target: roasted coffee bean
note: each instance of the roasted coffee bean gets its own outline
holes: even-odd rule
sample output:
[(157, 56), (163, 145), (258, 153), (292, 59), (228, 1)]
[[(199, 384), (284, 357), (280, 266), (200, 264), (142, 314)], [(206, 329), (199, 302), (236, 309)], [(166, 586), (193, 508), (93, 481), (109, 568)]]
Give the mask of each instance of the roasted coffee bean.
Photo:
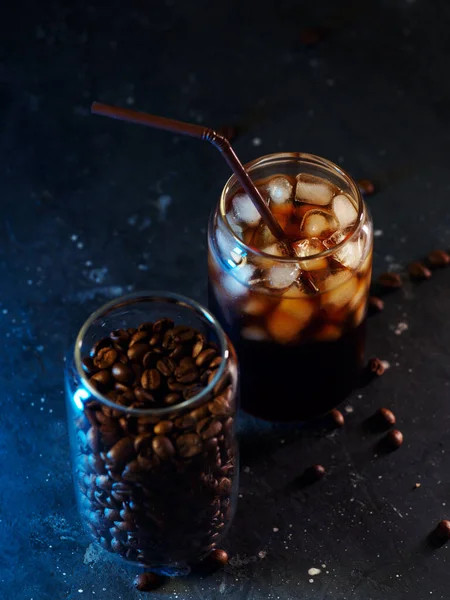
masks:
[(334, 426), (339, 427), (343, 427), (345, 423), (345, 420), (343, 415), (339, 410), (335, 409), (334, 408), (331, 412), (330, 410), (329, 416)]
[(219, 435), (222, 430), (222, 424), (219, 420), (208, 418), (199, 422), (196, 427), (196, 432), (205, 440)]
[(176, 366), (173, 360), (167, 357), (166, 357), (156, 362), (156, 367), (161, 374), (165, 377), (170, 377), (174, 371)]
[(125, 329), (119, 329), (112, 331), (109, 336), (112, 341), (122, 347), (126, 346), (130, 338), (130, 336), (129, 332)]
[(172, 421), (166, 420), (162, 421), (161, 421), (154, 426), (154, 433), (157, 435), (166, 435), (172, 431), (173, 427), (173, 425)]
[(111, 367), (115, 362), (117, 358), (118, 354), (117, 350), (112, 347), (106, 347), (99, 350), (95, 356), (93, 360), (95, 366), (100, 369), (107, 369)]
[(435, 267), (442, 267), (446, 266), (450, 264), (450, 255), (443, 250), (434, 250), (427, 255), (427, 259), (430, 266)]
[[(149, 433), (145, 433), (138, 436), (134, 439), (134, 446), (136, 453), (141, 454), (147, 454), (151, 447), (152, 441), (152, 435)], [(167, 423), (173, 424), (169, 421)]]
[(110, 480), (107, 475), (102, 474), (104, 475), (98, 475), (95, 479), (95, 484), (97, 488), (108, 491), (111, 490), (112, 486), (112, 482)]
[(155, 398), (154, 397), (149, 391), (144, 389), (140, 387), (136, 387), (134, 390), (134, 394), (136, 398), (139, 402), (149, 403), (153, 403), (155, 402)]
[(90, 351), (90, 357), (93, 358), (98, 354), (100, 350), (107, 347), (111, 347), (113, 342), (110, 338), (106, 337), (97, 341), (93, 346)]
[(190, 415), (186, 415), (177, 419), (176, 419), (174, 423), (177, 428), (181, 430), (187, 430), (194, 429), (196, 424), (196, 421)]
[(161, 383), (161, 376), (159, 372), (156, 368), (148, 369), (144, 371), (141, 377), (141, 386), (145, 389), (154, 391), (160, 387)]
[(385, 370), (385, 367), (382, 361), (378, 358), (371, 358), (368, 363), (368, 369), (369, 373), (376, 376), (380, 376), (384, 374)]
[(195, 363), (198, 367), (202, 367), (208, 365), (215, 358), (217, 354), (215, 350), (210, 348), (203, 350), (197, 357)]
[(368, 300), (368, 305), (369, 313), (371, 314), (375, 314), (381, 312), (384, 308), (384, 304), (383, 300), (375, 296), (370, 296)]
[(231, 409), (230, 402), (228, 396), (229, 396), (228, 391), (216, 397), (213, 401), (208, 404), (208, 406), (210, 413), (216, 416), (225, 415), (229, 414)]
[(204, 348), (206, 343), (206, 339), (204, 335), (202, 334), (197, 334), (196, 337), (196, 341), (192, 349), (192, 356), (194, 359), (198, 357)]
[(101, 507), (105, 508), (108, 506), (107, 502), (109, 497), (108, 493), (105, 491), (95, 490), (94, 495), (94, 497), (96, 501)]
[(224, 477), (224, 478), (220, 479), (218, 486), (218, 490), (221, 496), (229, 496), (231, 493), (232, 489), (232, 485), (230, 479)]
[(137, 328), (131, 328), (133, 327), (127, 329), (128, 334), (129, 332), (130, 338), (137, 330)]
[(116, 362), (112, 367), (111, 372), (115, 380), (119, 382), (127, 384), (132, 382), (134, 378), (134, 374), (131, 368), (125, 364), (120, 362)]
[(101, 370), (96, 373), (90, 377), (89, 381), (94, 387), (100, 391), (106, 391), (109, 387), (112, 381), (111, 373), (107, 370)]
[(131, 481), (135, 482), (142, 478), (142, 471), (139, 461), (135, 460), (128, 463), (122, 472), (123, 479), (127, 481)]
[(127, 355), (130, 361), (137, 363), (141, 362), (149, 350), (149, 345), (145, 343), (138, 343), (133, 346), (127, 350)]
[(175, 452), (175, 449), (172, 443), (168, 437), (160, 435), (157, 435), (154, 439), (153, 437), (152, 446), (153, 450), (157, 456), (164, 460), (168, 459), (174, 456)]
[(88, 459), (89, 466), (92, 471), (99, 474), (104, 474), (105, 472), (105, 467), (104, 462), (100, 456), (99, 454), (89, 454)]
[(170, 391), (174, 392), (178, 392), (183, 390), (185, 386), (181, 383), (175, 380), (175, 378), (171, 377), (167, 380), (167, 386)]
[(111, 463), (117, 468), (123, 467), (130, 459), (134, 457), (134, 446), (132, 440), (128, 437), (124, 437), (119, 441), (111, 448), (107, 454), (107, 460)]
[(325, 476), (325, 469), (322, 465), (318, 464), (312, 466), (305, 470), (304, 475), (306, 481), (311, 483), (317, 481)]
[(386, 408), (380, 408), (375, 415), (375, 416), (380, 424), (381, 425), (387, 426), (391, 426), (395, 424), (396, 422), (396, 418), (393, 412), (390, 410)]
[(176, 440), (176, 444), (178, 453), (182, 458), (190, 458), (200, 453), (202, 449), (202, 443), (200, 438), (197, 434), (193, 433), (188, 433), (179, 436)]
[(136, 576), (134, 580), (134, 584), (137, 590), (145, 592), (154, 590), (159, 588), (163, 584), (163, 579), (158, 575), (154, 573), (149, 572), (147, 573), (142, 573)]
[(180, 394), (176, 393), (170, 393), (166, 395), (164, 399), (165, 404), (172, 405), (178, 403), (181, 399), (181, 398)]
[(387, 434), (385, 438), (385, 445), (388, 450), (393, 450), (397, 449), (402, 445), (403, 441), (403, 434), (398, 430), (394, 429)]
[(111, 550), (116, 553), (120, 553), (120, 554), (124, 552), (124, 548), (122, 544), (118, 539), (114, 538), (113, 538), (111, 542)]
[(209, 368), (211, 368), (213, 369), (218, 367), (222, 362), (222, 357), (218, 356), (216, 356), (209, 364)]
[(148, 340), (150, 336), (148, 332), (144, 330), (137, 330), (131, 337), (129, 344), (129, 348), (131, 348), (135, 345), (141, 343), (148, 343)]
[(160, 354), (153, 350), (148, 352), (147, 352), (145, 356), (144, 355), (142, 363), (144, 368), (145, 369), (150, 369), (155, 367), (160, 358)]
[(150, 338), (148, 344), (149, 342), (150, 347), (154, 348), (154, 347), (158, 346), (161, 342), (161, 334), (157, 333), (154, 333)]
[(173, 328), (174, 326), (174, 321), (168, 318), (162, 318), (155, 321), (153, 328), (154, 333), (164, 333), (169, 329)]
[(180, 345), (175, 346), (175, 348), (170, 352), (169, 357), (174, 360), (178, 360), (188, 354), (188, 350), (186, 345), (184, 345), (180, 344)]
[(135, 398), (134, 394), (131, 388), (123, 383), (117, 382), (114, 385), (114, 389), (121, 394), (123, 394), (124, 399), (128, 402), (129, 401), (133, 401)]
[(450, 521), (448, 520), (441, 520), (437, 526), (435, 531), (439, 539), (447, 541), (450, 540)]
[(189, 413), (193, 419), (199, 421), (205, 418), (209, 413), (208, 406), (205, 404), (193, 410)]
[(194, 366), (176, 367), (174, 374), (177, 380), (181, 384), (189, 384), (194, 382), (198, 379), (199, 375), (198, 369)]
[(371, 195), (374, 193), (375, 189), (373, 182), (367, 179), (359, 179), (361, 180), (357, 180), (357, 184), (361, 193), (364, 195)]
[(84, 357), (81, 361), (82, 367), (85, 372), (89, 374), (93, 374), (96, 370), (96, 368), (92, 359), (92, 358), (88, 357)]
[(180, 343), (184, 343), (195, 339), (196, 335), (196, 331), (192, 328), (188, 326), (183, 325), (179, 325), (174, 327), (171, 331), (174, 341)]
[(113, 521), (118, 521), (120, 518), (120, 512), (117, 510), (106, 508), (105, 508), (104, 512), (104, 516), (109, 520), (115, 522)]
[(134, 520), (131, 511), (130, 512), (125, 520), (119, 520), (114, 522), (115, 527), (120, 531), (123, 532), (130, 532), (135, 531), (136, 528)]
[(131, 366), (132, 370), (134, 374), (135, 380), (136, 382), (139, 381), (142, 374), (143, 370), (142, 366), (138, 363), (132, 363)]
[(183, 390), (183, 397), (187, 400), (193, 398), (201, 393), (205, 388), (204, 386), (197, 383), (196, 383), (192, 385), (187, 385)]
[(153, 466), (152, 460), (141, 455), (139, 455), (137, 459), (138, 462), (142, 471), (151, 471)]
[(208, 560), (213, 562), (216, 563), (221, 566), (226, 566), (224, 565), (228, 564), (229, 558), (227, 552), (222, 549), (214, 549), (208, 557)]
[(402, 281), (401, 277), (397, 273), (391, 272), (387, 272), (380, 275), (377, 280), (378, 284), (383, 288), (388, 289), (399, 289), (402, 285)]
[(154, 324), (153, 322), (144, 322), (138, 326), (138, 331), (145, 331), (149, 333), (152, 333)]
[(419, 280), (429, 279), (432, 275), (431, 271), (421, 262), (414, 262), (409, 264), (408, 269), (411, 278)]

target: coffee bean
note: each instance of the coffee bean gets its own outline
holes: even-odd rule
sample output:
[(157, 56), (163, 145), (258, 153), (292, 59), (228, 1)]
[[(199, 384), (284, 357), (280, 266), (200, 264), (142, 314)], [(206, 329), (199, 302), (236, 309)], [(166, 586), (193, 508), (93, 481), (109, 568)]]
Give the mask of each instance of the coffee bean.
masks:
[(127, 354), (128, 358), (133, 362), (141, 362), (149, 350), (149, 345), (145, 343), (138, 343), (128, 349)]
[(115, 380), (122, 383), (131, 383), (134, 378), (134, 374), (131, 368), (120, 362), (116, 362), (112, 367), (111, 372)]
[(125, 347), (128, 342), (130, 338), (130, 335), (127, 330), (123, 329), (118, 329), (113, 331), (112, 331), (109, 336), (112, 341), (122, 347)]
[(437, 526), (435, 531), (437, 535), (440, 539), (445, 540), (445, 541), (450, 540), (450, 521), (448, 520), (441, 520)]
[(107, 347), (100, 349), (93, 359), (95, 366), (100, 369), (106, 369), (110, 368), (114, 364), (116, 360), (118, 355), (117, 350), (111, 347)]
[(157, 435), (165, 435), (171, 432), (173, 428), (173, 424), (171, 421), (165, 420), (166, 421), (161, 421), (154, 426), (154, 433)]
[(387, 272), (380, 275), (377, 280), (378, 284), (383, 288), (388, 289), (399, 289), (402, 285), (402, 281), (401, 277), (397, 273), (391, 272)]
[(102, 474), (104, 475), (98, 475), (95, 479), (95, 484), (97, 488), (108, 491), (111, 490), (112, 486), (112, 482), (110, 480), (107, 475)]
[(154, 397), (149, 391), (144, 389), (140, 387), (136, 387), (134, 390), (134, 394), (136, 398), (139, 402), (148, 403), (152, 403), (156, 402)]
[(128, 437), (124, 437), (119, 441), (111, 448), (107, 454), (107, 460), (114, 465), (118, 469), (123, 467), (130, 459), (134, 457), (134, 446), (132, 440)]
[(177, 381), (172, 377), (167, 380), (167, 386), (171, 392), (178, 392), (183, 390), (185, 386), (181, 383)]
[(210, 348), (202, 351), (197, 357), (195, 363), (197, 366), (202, 367), (209, 364), (216, 356), (216, 351)]
[(123, 383), (117, 382), (114, 385), (114, 390), (118, 392), (123, 395), (125, 401), (131, 401), (135, 400), (135, 397), (133, 392), (131, 388)]
[(120, 514), (118, 510), (113, 509), (105, 508), (104, 512), (104, 516), (109, 520), (115, 522), (113, 521), (118, 521), (120, 518)]
[(224, 565), (228, 564), (229, 558), (227, 552), (221, 549), (214, 549), (208, 557), (208, 560), (210, 560), (216, 563), (221, 566), (226, 566)]
[(214, 401), (209, 403), (208, 406), (210, 413), (217, 416), (229, 414), (231, 409), (230, 404), (228, 397), (228, 393), (226, 392), (214, 398)]
[(153, 331), (154, 323), (152, 322), (144, 322), (138, 326), (138, 331), (145, 331), (151, 334)]
[(155, 321), (153, 328), (154, 333), (164, 333), (169, 329), (173, 328), (174, 324), (173, 320), (166, 318), (162, 318)]
[(206, 341), (206, 337), (202, 334), (197, 334), (196, 338), (196, 342), (193, 347), (192, 352), (192, 356), (193, 358), (197, 358), (204, 348)]
[(88, 374), (92, 374), (96, 371), (96, 367), (94, 365), (92, 358), (88, 357), (83, 357), (81, 361), (83, 370)]
[(120, 541), (119, 540), (114, 538), (111, 542), (111, 548), (113, 552), (117, 553), (121, 553), (125, 550), (124, 549)]
[(432, 274), (430, 270), (421, 262), (413, 262), (408, 266), (408, 270), (411, 278), (419, 280), (429, 279)]
[(100, 350), (107, 347), (111, 347), (113, 342), (110, 338), (106, 337), (97, 341), (93, 346), (90, 351), (90, 357), (93, 358), (98, 354)]
[(148, 344), (149, 342), (150, 347), (154, 348), (160, 344), (161, 342), (161, 334), (155, 333), (154, 333), (151, 338), (150, 337)]
[(218, 356), (216, 356), (209, 364), (209, 368), (215, 368), (219, 366), (222, 362), (222, 357)]
[(188, 433), (179, 436), (176, 441), (177, 450), (179, 455), (183, 458), (190, 458), (200, 453), (202, 449), (202, 443), (200, 437), (196, 434), (192, 433)]
[(363, 195), (371, 195), (374, 193), (375, 189), (373, 182), (367, 179), (359, 179), (361, 180), (357, 180), (357, 184), (360, 191)]
[(379, 376), (383, 375), (385, 371), (385, 367), (382, 361), (378, 358), (371, 358), (368, 363), (368, 372), (374, 375)]
[[(145, 433), (138, 436), (134, 439), (134, 446), (136, 453), (141, 454), (147, 454), (151, 447), (152, 441), (152, 435), (149, 433)], [(169, 420), (168, 423), (172, 424)]]
[(230, 479), (226, 478), (222, 478), (219, 482), (218, 487), (219, 493), (223, 496), (229, 496), (231, 493), (232, 489), (232, 485)]
[(144, 369), (150, 369), (155, 367), (158, 362), (160, 358), (160, 354), (154, 351), (151, 351), (146, 353), (144, 357), (142, 362)]
[(387, 434), (385, 438), (386, 445), (388, 450), (393, 450), (397, 449), (402, 445), (403, 441), (403, 434), (398, 430), (394, 429)]
[(106, 370), (101, 370), (96, 373), (90, 377), (89, 382), (97, 389), (102, 392), (107, 390), (112, 382), (112, 378), (110, 372)]
[(318, 464), (312, 466), (305, 470), (304, 476), (305, 478), (308, 482), (314, 482), (319, 480), (324, 477), (325, 473), (325, 469), (322, 465)]
[(205, 440), (219, 435), (222, 430), (222, 423), (217, 420), (208, 418), (201, 421), (197, 424), (196, 429), (197, 433)]
[(162, 578), (158, 575), (154, 573), (142, 573), (136, 576), (134, 580), (134, 584), (137, 590), (146, 592), (148, 591), (152, 591), (159, 588), (163, 582)]
[(175, 342), (182, 343), (187, 342), (193, 340), (196, 336), (196, 331), (192, 328), (188, 326), (182, 325), (178, 325), (171, 330), (172, 335)]
[(174, 423), (177, 428), (181, 430), (187, 430), (192, 429), (195, 427), (196, 423), (195, 419), (193, 419), (191, 415), (186, 415), (177, 419), (176, 419)]
[(434, 250), (427, 255), (427, 259), (429, 264), (433, 267), (442, 267), (446, 266), (450, 264), (450, 255), (443, 250)]
[(127, 329), (128, 334), (129, 332), (130, 338), (137, 330), (137, 328), (131, 328), (133, 327)]
[(192, 398), (200, 394), (205, 388), (204, 386), (197, 383), (195, 384), (186, 386), (183, 390), (183, 397), (187, 400)]
[(129, 348), (132, 348), (134, 345), (147, 342), (150, 336), (148, 332), (144, 330), (137, 330), (131, 337), (129, 344)]
[(343, 415), (339, 410), (335, 409), (334, 408), (331, 412), (330, 410), (329, 416), (331, 420), (336, 427), (343, 427), (345, 423), (345, 420)]
[(199, 421), (205, 418), (209, 413), (207, 405), (203, 405), (193, 410), (189, 413), (193, 419)]
[(174, 371), (176, 366), (173, 360), (167, 357), (166, 357), (156, 362), (156, 367), (161, 374), (165, 377), (167, 377), (171, 376)]
[(141, 377), (141, 384), (144, 389), (156, 390), (160, 387), (161, 383), (161, 376), (159, 371), (155, 368), (151, 369), (148, 369), (144, 371)]
[(368, 305), (369, 313), (371, 314), (375, 314), (381, 312), (384, 308), (384, 304), (383, 300), (375, 296), (370, 296), (368, 300)]
[(152, 444), (153, 451), (162, 459), (165, 460), (171, 458), (175, 453), (175, 449), (172, 443), (168, 437), (159, 435), (153, 439)]
[(381, 425), (390, 426), (395, 424), (396, 422), (396, 418), (393, 412), (390, 410), (386, 408), (381, 408), (377, 411), (376, 416)]
[(104, 462), (98, 454), (90, 454), (88, 457), (88, 461), (90, 469), (94, 472), (100, 474), (104, 474), (105, 472), (105, 467)]
[(181, 398), (180, 394), (176, 393), (170, 393), (166, 395), (164, 399), (165, 404), (172, 405), (178, 403), (181, 399)]
[(137, 460), (142, 471), (151, 471), (153, 466), (152, 460), (141, 455), (139, 455), (137, 459)]
[(122, 476), (124, 480), (129, 481), (135, 482), (140, 480), (142, 476), (142, 470), (140, 465), (138, 461), (134, 460), (127, 464), (122, 472)]

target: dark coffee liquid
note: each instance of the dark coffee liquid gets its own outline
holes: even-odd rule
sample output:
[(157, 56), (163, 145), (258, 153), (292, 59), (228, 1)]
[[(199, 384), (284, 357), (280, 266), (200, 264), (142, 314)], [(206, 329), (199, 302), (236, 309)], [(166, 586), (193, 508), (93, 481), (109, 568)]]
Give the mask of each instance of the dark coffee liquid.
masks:
[(210, 283), (209, 292), (209, 306), (223, 326), (236, 348), (240, 365), (241, 399), (242, 408), (253, 415), (270, 421), (300, 421), (324, 414), (340, 403), (355, 386), (362, 367), (366, 324), (365, 319), (356, 327), (348, 330), (336, 341), (307, 342), (295, 345), (284, 346), (270, 341), (256, 341), (245, 339), (239, 335), (240, 325), (238, 318), (232, 325), (225, 317), (215, 297), (213, 289)]

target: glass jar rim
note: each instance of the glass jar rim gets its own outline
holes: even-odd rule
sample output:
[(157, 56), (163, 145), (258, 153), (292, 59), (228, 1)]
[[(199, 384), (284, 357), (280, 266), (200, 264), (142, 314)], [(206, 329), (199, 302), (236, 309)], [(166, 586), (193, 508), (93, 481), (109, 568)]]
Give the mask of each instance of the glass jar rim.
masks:
[(228, 232), (238, 245), (253, 255), (276, 262), (287, 263), (302, 263), (328, 257), (334, 254), (344, 247), (357, 233), (364, 223), (365, 209), (365, 204), (358, 187), (351, 176), (337, 165), (329, 160), (313, 154), (297, 152), (284, 152), (265, 155), (249, 162), (244, 165), (245, 170), (250, 174), (252, 169), (274, 161), (275, 159), (303, 161), (318, 166), (326, 167), (332, 170), (346, 181), (356, 199), (358, 212), (357, 217), (353, 226), (341, 241), (334, 246), (321, 252), (303, 257), (275, 256), (266, 253), (249, 246), (240, 238), (236, 234), (232, 228), (227, 218), (226, 203), (229, 189), (238, 182), (236, 175), (233, 174), (227, 181), (221, 193), (219, 204), (219, 214)]
[[(172, 414), (199, 405), (213, 390), (222, 377), (230, 356), (229, 342), (220, 324), (211, 312), (196, 301), (177, 293), (156, 290), (132, 293), (119, 297), (103, 305), (93, 312), (84, 323), (78, 333), (75, 343), (73, 357), (77, 372), (83, 385), (90, 395), (96, 398), (99, 402), (124, 413), (140, 416), (162, 416)], [(92, 386), (82, 365), (81, 349), (85, 337), (91, 325), (99, 318), (106, 315), (116, 309), (129, 304), (147, 301), (153, 302), (162, 301), (180, 305), (190, 309), (199, 314), (212, 325), (219, 340), (221, 362), (214, 377), (200, 393), (180, 403), (166, 407), (138, 409), (118, 404), (108, 398)]]

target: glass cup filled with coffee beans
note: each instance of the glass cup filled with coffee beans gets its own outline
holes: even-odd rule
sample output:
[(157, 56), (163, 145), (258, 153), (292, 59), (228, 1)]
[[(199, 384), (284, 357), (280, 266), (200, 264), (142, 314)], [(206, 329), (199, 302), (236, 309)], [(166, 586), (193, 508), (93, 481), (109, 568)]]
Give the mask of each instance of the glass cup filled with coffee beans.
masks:
[(373, 239), (372, 221), (355, 182), (336, 165), (320, 157), (298, 153), (282, 153), (265, 156), (252, 162), (245, 167), (286, 235), (287, 242), (275, 238), (234, 175), (227, 182), (209, 224), (209, 305), (235, 345), (241, 368), (241, 396), (243, 408), (256, 415), (271, 420), (303, 420), (325, 413), (342, 401), (355, 385), (363, 360), (366, 309), (371, 275)]
[(208, 555), (225, 535), (231, 523), (236, 505), (238, 468), (238, 453), (235, 428), (238, 370), (234, 348), (213, 315), (195, 302), (176, 294), (155, 292), (126, 296), (107, 304), (91, 315), (81, 329), (66, 364), (66, 399), (76, 496), (81, 518), (91, 538), (109, 552), (126, 561), (165, 574), (174, 575), (188, 572), (192, 564)]

